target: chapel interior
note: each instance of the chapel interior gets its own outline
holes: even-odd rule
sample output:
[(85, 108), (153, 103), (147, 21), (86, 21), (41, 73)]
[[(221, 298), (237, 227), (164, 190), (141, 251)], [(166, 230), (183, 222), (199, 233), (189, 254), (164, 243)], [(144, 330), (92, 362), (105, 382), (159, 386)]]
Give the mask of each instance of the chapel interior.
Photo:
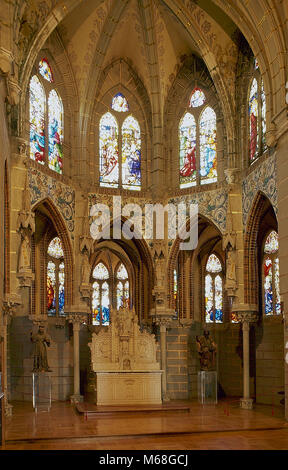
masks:
[[(89, 434), (91, 442), (85, 441), (86, 448), (121, 448), (125, 445), (184, 448), (251, 448), (253, 438), (254, 448), (288, 448), (288, 331), (285, 324), (288, 305), (288, 235), (287, 187), (288, 175), (288, 2), (284, 0), (85, 0), (0, 0), (0, 301), (1, 443), (3, 449), (37, 449), (37, 437), (43, 448), (61, 448), (73, 427), (76, 448), (81, 448), (81, 438)], [(216, 346), (215, 360), (217, 404), (204, 407), (199, 401), (199, 379), (202, 368), (197, 340), (206, 333)], [(51, 408), (44, 414), (33, 408), (36, 348), (33, 336), (41, 326), (50, 340), (42, 346), (49, 365), (41, 376), (49, 377)], [(185, 250), (180, 230), (173, 234), (174, 221), (182, 222), (187, 234), (197, 230), (197, 243)], [(187, 209), (192, 205), (198, 208), (194, 225)], [(116, 442), (115, 429), (130, 440)], [(144, 214), (147, 207), (155, 207), (150, 218)], [(157, 219), (159, 206), (164, 207), (163, 219)], [(216, 430), (222, 433), (220, 442), (212, 435)], [(159, 220), (163, 222), (163, 234), (158, 236)], [(125, 406), (135, 406), (125, 416)], [(114, 211), (119, 201), (123, 212)]]

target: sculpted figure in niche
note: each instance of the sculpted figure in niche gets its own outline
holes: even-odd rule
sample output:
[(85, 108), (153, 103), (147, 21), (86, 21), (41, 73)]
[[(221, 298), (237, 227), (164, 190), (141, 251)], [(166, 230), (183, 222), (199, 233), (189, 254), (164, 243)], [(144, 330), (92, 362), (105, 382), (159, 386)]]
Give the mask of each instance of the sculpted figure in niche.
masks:
[(19, 262), (19, 271), (22, 271), (26, 269), (29, 269), (31, 265), (31, 251), (30, 242), (29, 238), (27, 234), (23, 234), (20, 247)]
[(196, 341), (200, 362), (200, 369), (203, 371), (208, 371), (215, 370), (216, 364), (216, 355), (217, 347), (215, 342), (210, 336), (209, 331), (205, 330), (203, 336), (196, 336)]
[(236, 271), (235, 256), (235, 252), (232, 248), (230, 244), (227, 249), (227, 268), (226, 277), (227, 281), (237, 282), (236, 281)]
[(48, 365), (47, 354), (47, 349), (46, 344), (49, 348), (51, 340), (50, 336), (45, 333), (45, 329), (43, 325), (40, 325), (36, 333), (31, 332), (31, 340), (34, 345), (34, 349), (33, 353), (34, 357), (33, 372), (52, 372)]
[(87, 252), (85, 252), (84, 255), (81, 268), (81, 276), (82, 284), (89, 284), (90, 274), (90, 268), (89, 257)]

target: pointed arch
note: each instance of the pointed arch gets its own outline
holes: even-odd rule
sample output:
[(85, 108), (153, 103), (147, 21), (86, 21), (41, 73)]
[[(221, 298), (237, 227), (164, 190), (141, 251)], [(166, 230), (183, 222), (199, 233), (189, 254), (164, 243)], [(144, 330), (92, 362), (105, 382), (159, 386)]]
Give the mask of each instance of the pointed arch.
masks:
[(256, 78), (254, 78), (251, 84), (249, 92), (249, 152), (250, 162), (253, 162), (257, 158), (259, 150), (259, 139), (258, 124), (259, 112), (258, 108), (259, 104), (258, 97), (258, 84)]

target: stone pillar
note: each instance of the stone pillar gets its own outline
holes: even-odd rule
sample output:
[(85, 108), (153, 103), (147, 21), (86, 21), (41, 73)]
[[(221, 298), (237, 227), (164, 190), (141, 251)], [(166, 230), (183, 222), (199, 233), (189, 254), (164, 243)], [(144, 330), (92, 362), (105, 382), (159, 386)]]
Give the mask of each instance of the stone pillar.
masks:
[(240, 407), (244, 409), (253, 409), (253, 400), (250, 396), (250, 360), (249, 343), (250, 323), (256, 321), (257, 319), (255, 312), (237, 312), (238, 321), (242, 322), (243, 342), (243, 396), (240, 400)]
[(85, 322), (86, 316), (78, 313), (74, 313), (67, 316), (68, 321), (73, 324), (73, 354), (74, 376), (74, 392), (70, 399), (71, 403), (78, 403), (84, 400), (80, 393), (80, 358), (79, 339), (79, 335), (81, 324)]
[(170, 318), (157, 318), (156, 321), (156, 325), (157, 323), (160, 327), (160, 349), (161, 359), (162, 381), (162, 399), (164, 402), (170, 400), (167, 391), (167, 327), (170, 323)]

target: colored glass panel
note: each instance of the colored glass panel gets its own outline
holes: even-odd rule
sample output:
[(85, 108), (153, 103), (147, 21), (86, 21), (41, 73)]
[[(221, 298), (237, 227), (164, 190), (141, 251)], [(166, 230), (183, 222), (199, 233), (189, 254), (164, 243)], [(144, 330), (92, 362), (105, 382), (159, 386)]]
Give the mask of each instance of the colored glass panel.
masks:
[(254, 62), (254, 68), (256, 71), (259, 67), (259, 65), (257, 60), (255, 57)]
[(173, 275), (174, 282), (173, 283), (173, 289), (174, 295), (175, 307), (176, 305), (177, 298), (178, 292), (178, 278), (176, 269), (175, 268)]
[(222, 279), (220, 275), (215, 276), (215, 323), (219, 323), (223, 322), (223, 296)]
[(272, 261), (269, 257), (265, 257), (263, 268), (264, 272), (264, 294), (265, 314), (268, 315), (272, 315), (273, 313), (273, 276)]
[(64, 254), (61, 241), (59, 237), (55, 237), (54, 240), (53, 238), (49, 244), (48, 249), (47, 251), (49, 255), (54, 258), (58, 259), (65, 256), (64, 255)]
[(132, 116), (128, 116), (125, 120), (122, 126), (122, 185), (124, 189), (139, 190), (141, 189), (141, 136), (140, 127), (137, 120)]
[(274, 261), (274, 275), (275, 295), (276, 299), (275, 308), (276, 314), (281, 314), (281, 308), (280, 289), (280, 281), (279, 274), (280, 276), (279, 269), (279, 258), (276, 258)]
[(217, 181), (217, 169), (216, 134), (216, 115), (214, 111), (211, 107), (207, 107), (203, 112), (201, 116), (200, 123), (200, 170), (201, 184), (205, 184), (212, 183)]
[(190, 100), (190, 107), (199, 107), (206, 103), (206, 98), (204, 93), (200, 88), (196, 87), (193, 91)]
[(279, 240), (277, 232), (273, 231), (271, 231), (266, 240), (264, 248), (264, 252), (270, 254), (276, 253), (278, 251), (279, 247)]
[(93, 273), (93, 277), (96, 279), (101, 280), (105, 280), (109, 279), (109, 273), (107, 269), (104, 264), (100, 262), (101, 263), (98, 263), (94, 269)]
[(117, 123), (115, 119), (111, 113), (107, 113), (100, 119), (99, 132), (100, 168), (100, 186), (111, 187), (118, 187), (119, 173), (118, 148), (118, 127)]
[(214, 321), (213, 308), (214, 301), (213, 288), (213, 283), (212, 276), (209, 274), (205, 276), (205, 307), (206, 315), (205, 320), (208, 324), (209, 323)]
[(92, 297), (92, 321), (93, 325), (99, 325), (100, 323), (100, 286), (98, 282), (94, 282), (92, 288), (93, 286)]
[(127, 101), (125, 97), (122, 93), (119, 92), (113, 97), (111, 106), (114, 111), (121, 112), (128, 112), (129, 110), (129, 106)]
[(62, 315), (64, 314), (64, 310), (65, 296), (64, 292), (65, 292), (64, 286), (65, 278), (65, 267), (63, 261), (59, 266), (59, 281), (58, 294), (59, 310), (59, 314)]
[(123, 282), (118, 282), (117, 285), (116, 293), (117, 301), (117, 309), (118, 309), (123, 306), (123, 295), (124, 287), (122, 283)]
[(39, 63), (39, 72), (43, 78), (47, 80), (47, 81), (51, 83), (55, 80), (53, 80), (53, 76), (51, 68), (47, 60), (48, 59), (43, 58)]
[(33, 76), (30, 81), (29, 98), (29, 109), (30, 131), (30, 158), (42, 164), (46, 163), (45, 162), (45, 103), (46, 103), (44, 90), (37, 76)]
[(128, 274), (126, 269), (124, 265), (123, 266), (122, 262), (117, 271), (117, 276), (116, 274), (117, 279), (124, 280), (128, 279)]
[(109, 301), (109, 286), (107, 282), (105, 282), (102, 284), (101, 293), (101, 300), (102, 320), (102, 324), (104, 325), (108, 325), (109, 323), (110, 316)]
[(56, 313), (56, 268), (55, 264), (51, 261), (49, 261), (47, 265), (47, 311), (49, 315), (55, 315)]
[(266, 97), (264, 87), (264, 83), (262, 79), (261, 86), (261, 110), (262, 130), (262, 144), (263, 150), (266, 150), (267, 147), (266, 142)]
[(219, 259), (215, 254), (211, 254), (208, 259), (206, 266), (206, 271), (210, 272), (211, 273), (217, 273), (222, 271), (222, 267), (221, 263)]
[(183, 117), (180, 122), (179, 129), (179, 135), (180, 179), (180, 188), (184, 188), (189, 187), (196, 185), (196, 124), (194, 116), (190, 113), (186, 113)]
[(49, 93), (48, 102), (48, 111), (49, 133), (49, 168), (61, 174), (63, 166), (63, 108), (62, 101), (58, 94), (54, 89)]
[(251, 88), (250, 92), (249, 101), (249, 115), (250, 137), (250, 161), (253, 161), (257, 157), (259, 144), (258, 127), (258, 87), (256, 79), (254, 78)]

